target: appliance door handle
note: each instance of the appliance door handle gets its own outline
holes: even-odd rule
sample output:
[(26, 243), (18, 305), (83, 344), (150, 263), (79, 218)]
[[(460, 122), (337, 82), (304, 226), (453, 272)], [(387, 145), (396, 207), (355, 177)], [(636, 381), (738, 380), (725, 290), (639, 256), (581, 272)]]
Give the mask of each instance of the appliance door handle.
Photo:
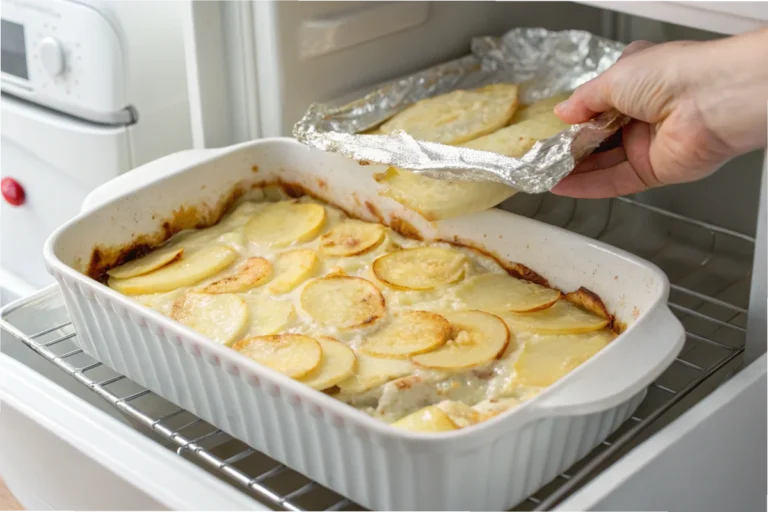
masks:
[(620, 405), (648, 387), (669, 366), (682, 350), (685, 339), (685, 329), (666, 304), (660, 304), (651, 310), (646, 329), (630, 329), (623, 334), (621, 342), (604, 348), (602, 354), (573, 371), (567, 383), (560, 389), (550, 389), (551, 393), (546, 392), (531, 404), (536, 417), (547, 417), (592, 414)]
[(204, 149), (193, 149), (170, 154), (145, 164), (123, 174), (107, 182), (93, 190), (85, 199), (81, 207), (81, 213), (85, 213), (117, 198), (128, 194), (148, 184), (178, 171), (182, 168), (189, 167), (215, 155), (218, 150)]
[(429, 18), (429, 2), (419, 1), (398, 2), (373, 2), (353, 10), (305, 21), (301, 25), (299, 31), (300, 54), (302, 59), (309, 59), (337, 51), (420, 25)]

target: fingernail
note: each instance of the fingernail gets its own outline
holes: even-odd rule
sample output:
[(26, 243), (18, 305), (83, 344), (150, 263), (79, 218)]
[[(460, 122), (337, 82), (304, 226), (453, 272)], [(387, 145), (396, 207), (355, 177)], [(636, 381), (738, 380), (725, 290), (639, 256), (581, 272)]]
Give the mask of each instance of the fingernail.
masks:
[(557, 104), (554, 108), (555, 112), (558, 113), (562, 113), (567, 107), (568, 100), (567, 100)]

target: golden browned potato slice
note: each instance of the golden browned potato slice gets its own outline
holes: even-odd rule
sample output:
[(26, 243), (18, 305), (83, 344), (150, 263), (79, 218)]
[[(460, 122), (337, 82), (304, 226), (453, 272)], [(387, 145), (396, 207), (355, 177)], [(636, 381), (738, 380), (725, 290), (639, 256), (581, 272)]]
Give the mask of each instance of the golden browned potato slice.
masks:
[(344, 276), (335, 276), (317, 279), (308, 283), (302, 291), (300, 299), (302, 308), (314, 319), (324, 325), (331, 325), (341, 328), (352, 328), (365, 326), (373, 323), (384, 316), (385, 310), (385, 301), (380, 291), (371, 282), (361, 278)]
[(495, 315), (479, 311), (465, 311), (451, 314), (446, 316), (452, 327), (452, 338), (435, 351), (418, 355), (412, 357), (412, 361), (420, 366), (436, 369), (453, 370), (468, 368), (486, 363), (501, 356), (510, 340), (510, 333), (503, 321)]
[(391, 425), (394, 427), (412, 432), (433, 433), (457, 430), (459, 427), (441, 410), (435, 406), (429, 406), (402, 418)]
[(221, 344), (227, 345), (238, 339), (245, 330), (249, 319), (249, 314), (247, 306), (241, 298), (232, 294), (217, 294), (187, 293), (174, 303), (171, 314), (172, 318), (196, 331)]
[(125, 279), (142, 275), (152, 272), (181, 258), (183, 254), (183, 249), (179, 248), (162, 248), (153, 251), (145, 256), (141, 258), (131, 261), (108, 271), (107, 274), (112, 277), (118, 279)]
[(317, 340), (321, 346), (323, 357), (319, 366), (306, 375), (301, 378), (302, 382), (315, 389), (320, 390), (331, 388), (347, 378), (354, 373), (356, 362), (356, 358), (354, 352), (346, 345), (330, 338), (318, 338)]
[(357, 359), (357, 365), (355, 373), (346, 379), (337, 384), (342, 394), (355, 394), (362, 393), (385, 383), (413, 372), (413, 364), (408, 360), (373, 357), (362, 354), (358, 354)]
[(239, 341), (233, 345), (233, 349), (261, 364), (293, 378), (299, 378), (311, 372), (321, 364), (322, 358), (322, 349), (318, 341), (311, 337), (295, 334), (279, 334), (277, 335), (258, 336)]
[(549, 386), (563, 377), (597, 353), (614, 339), (615, 334), (607, 330), (571, 335), (544, 335), (528, 342), (519, 357), (514, 366), (517, 381), (523, 386), (544, 387)]
[(294, 318), (295, 314), (294, 306), (290, 302), (272, 299), (256, 295), (246, 295), (241, 296), (248, 306), (250, 317), (249, 329), (246, 336), (254, 336), (274, 334), (285, 328)]
[(330, 231), (322, 236), (320, 240), (320, 250), (325, 254), (329, 256), (353, 256), (363, 254), (373, 249), (381, 243), (384, 238), (385, 232), (384, 227), (380, 224), (369, 223), (351, 219), (343, 222), (336, 226)]
[(467, 182), (440, 180), (421, 175), (408, 171), (391, 167), (384, 173), (375, 175), (375, 180), (384, 186), (381, 194), (416, 212), (427, 220), (436, 221), (483, 211), (496, 206), (516, 193), (515, 189), (503, 184), (488, 182)]
[(462, 253), (454, 249), (439, 247), (423, 247), (401, 250), (386, 254), (373, 261), (372, 270), (377, 279), (394, 287), (404, 289), (427, 290), (440, 286), (456, 282), (463, 277), (467, 261), (467, 257)]
[(457, 291), (457, 296), (468, 308), (492, 312), (504, 311), (527, 312), (545, 309), (552, 306), (562, 296), (559, 291), (509, 276), (496, 274), (482, 274), (464, 282)]
[(181, 259), (150, 273), (126, 279), (118, 279), (111, 277), (108, 282), (109, 286), (119, 292), (128, 295), (150, 294), (170, 291), (180, 287), (193, 285), (225, 269), (237, 259), (238, 253), (227, 246), (216, 245), (203, 248)]
[(600, 297), (585, 287), (581, 287), (576, 291), (567, 293), (564, 298), (569, 302), (605, 319), (609, 320), (609, 324), (613, 320), (613, 316), (609, 312)]
[(608, 325), (609, 321), (591, 313), (565, 300), (559, 300), (552, 307), (539, 311), (527, 313), (499, 313), (512, 330), (519, 329), (544, 334), (576, 334), (594, 331), (602, 329)]
[(275, 264), (275, 277), (267, 288), (270, 293), (277, 294), (287, 293), (294, 289), (298, 284), (310, 276), (316, 268), (317, 258), (315, 251), (308, 249), (297, 249), (284, 252), (279, 255)]
[(270, 263), (266, 259), (258, 257), (250, 257), (237, 266), (233, 275), (224, 277), (209, 284), (202, 289), (202, 293), (209, 293), (213, 294), (222, 293), (233, 293), (242, 292), (261, 285), (268, 281), (272, 274), (272, 268)]
[(504, 126), (514, 114), (518, 104), (518, 86), (513, 84), (495, 84), (472, 90), (458, 90), (435, 97), (422, 100), (407, 108), (382, 125), (380, 129), (384, 133), (390, 133), (397, 130), (402, 130), (418, 140), (450, 144), (458, 144), (492, 132)]
[(270, 205), (254, 214), (245, 226), (245, 234), (248, 239), (255, 243), (269, 246), (282, 247), (295, 243), (302, 243), (310, 240), (317, 236), (321, 230), (325, 220), (325, 210), (322, 205), (311, 203), (298, 203), (286, 201)]
[(510, 124), (514, 124), (543, 115), (548, 115), (552, 113), (556, 105), (569, 98), (571, 94), (569, 91), (565, 93), (560, 93), (527, 105), (520, 105), (512, 119)]
[(527, 153), (537, 141), (547, 139), (570, 127), (564, 123), (553, 112), (550, 114), (543, 114), (520, 122), (501, 129), (491, 134), (472, 140), (462, 146), (472, 149), (492, 152), (515, 158), (521, 157)]
[(391, 322), (379, 331), (369, 337), (362, 346), (361, 350), (369, 355), (387, 357), (402, 358), (434, 350), (444, 344), (451, 335), (451, 325), (445, 318), (437, 314), (425, 311), (404, 311), (394, 316)]

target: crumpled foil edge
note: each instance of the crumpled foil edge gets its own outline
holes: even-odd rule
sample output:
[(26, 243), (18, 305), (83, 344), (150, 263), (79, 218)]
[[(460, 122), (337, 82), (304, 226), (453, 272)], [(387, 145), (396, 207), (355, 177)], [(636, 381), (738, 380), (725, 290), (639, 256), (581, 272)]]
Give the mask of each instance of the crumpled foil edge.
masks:
[(522, 100), (530, 102), (572, 89), (604, 71), (617, 60), (624, 48), (622, 44), (580, 31), (551, 32), (540, 28), (523, 28), (510, 31), (500, 38), (489, 37), (475, 38), (472, 43), (473, 54), (448, 62), (381, 86), (363, 97), (343, 105), (313, 104), (294, 128), (294, 137), (305, 145), (326, 151), (338, 153), (352, 159), (402, 168), (435, 178), (459, 181), (492, 181), (505, 184), (527, 193), (542, 193), (550, 190), (580, 162), (630, 120), (616, 111), (605, 112), (585, 123), (574, 126), (550, 138), (539, 141), (521, 158), (513, 158), (490, 152), (417, 140), (400, 130), (387, 135), (361, 134), (419, 100), (461, 88), (472, 88), (496, 82), (522, 83)]

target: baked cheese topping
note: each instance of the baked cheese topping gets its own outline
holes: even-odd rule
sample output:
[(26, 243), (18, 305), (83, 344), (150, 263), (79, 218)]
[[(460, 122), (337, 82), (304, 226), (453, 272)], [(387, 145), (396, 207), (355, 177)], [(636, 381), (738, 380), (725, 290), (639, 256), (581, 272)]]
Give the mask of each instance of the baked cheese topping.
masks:
[(307, 197), (296, 199), (272, 197), (275, 201), (245, 201), (213, 227), (180, 233), (150, 254), (109, 271), (108, 286), (238, 352), (399, 428), (413, 431), (436, 432), (469, 427), (511, 409), (540, 392), (598, 352), (615, 337), (606, 320), (566, 300), (561, 292), (510, 276), (496, 261), (474, 249), (409, 239), (382, 225), (348, 218), (341, 210)]

